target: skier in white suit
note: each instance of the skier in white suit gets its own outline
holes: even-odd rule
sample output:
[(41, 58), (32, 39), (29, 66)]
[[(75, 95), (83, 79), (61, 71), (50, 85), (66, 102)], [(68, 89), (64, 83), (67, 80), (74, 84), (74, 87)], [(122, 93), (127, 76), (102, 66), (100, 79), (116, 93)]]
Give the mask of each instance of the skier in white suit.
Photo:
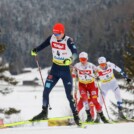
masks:
[[(105, 57), (101, 57), (99, 58), (98, 59), (99, 66), (97, 67), (98, 71), (98, 75), (100, 82), (100, 88), (102, 92), (102, 94), (105, 100), (105, 98), (109, 90), (112, 90), (114, 94), (117, 101), (118, 110), (119, 114), (119, 119), (123, 119), (126, 117), (123, 115), (122, 108), (122, 102), (123, 104), (120, 92), (120, 89), (116, 79), (114, 75), (113, 69), (114, 70), (120, 73), (125, 79), (128, 83), (132, 80), (130, 79), (129, 79), (127, 75), (122, 71), (122, 69), (117, 66), (113, 63), (111, 62), (107, 62)], [(103, 104), (103, 99), (100, 99), (100, 103)], [(102, 98), (101, 96), (100, 98)]]

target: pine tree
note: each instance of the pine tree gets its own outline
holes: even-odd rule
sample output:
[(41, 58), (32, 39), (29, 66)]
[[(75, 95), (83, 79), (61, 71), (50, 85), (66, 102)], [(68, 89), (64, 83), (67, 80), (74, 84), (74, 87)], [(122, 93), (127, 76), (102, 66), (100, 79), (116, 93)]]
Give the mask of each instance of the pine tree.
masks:
[[(131, 23), (131, 29), (128, 35), (128, 39), (125, 50), (126, 50), (124, 53), (123, 58), (124, 56), (124, 67), (126, 68), (124, 68), (127, 73), (130, 78), (131, 76), (132, 82), (125, 87), (124, 85), (124, 89), (128, 90), (126, 91), (128, 92), (132, 95), (133, 94), (134, 97), (134, 85), (133, 83), (134, 79), (134, 20), (132, 20)], [(130, 112), (131, 110), (131, 113), (134, 119), (134, 98), (133, 96), (133, 99), (132, 100), (126, 99), (123, 100), (126, 106), (130, 107), (128, 108), (127, 108)]]
[[(17, 81), (13, 78), (5, 76), (3, 73), (4, 72), (10, 69), (9, 68), (9, 67), (4, 65), (2, 61), (2, 59), (0, 56), (0, 81), (6, 81), (8, 83), (12, 85), (16, 85), (17, 83)], [(9, 115), (17, 113), (21, 112), (19, 111), (21, 110), (17, 110), (14, 108), (9, 108), (8, 110), (6, 109), (7, 110), (0, 108), (0, 113), (5, 113), (3, 114)], [(6, 49), (4, 44), (0, 43), (0, 55), (4, 53), (5, 49)], [(11, 91), (7, 90), (9, 88), (4, 88), (6, 89), (0, 90), (0, 93), (4, 94), (4, 95), (9, 93)]]
[[(17, 82), (14, 78), (5, 76), (3, 73), (8, 70), (9, 70), (9, 67), (4, 64), (3, 65), (2, 58), (0, 58), (0, 80), (5, 81), (10, 84), (15, 85), (17, 84)], [(0, 56), (3, 52), (4, 54), (5, 49), (6, 49), (4, 44), (0, 43)]]
[[(2, 56), (4, 55), (1, 55), (5, 52), (6, 48), (5, 46), (6, 46), (4, 43), (0, 42), (0, 81), (4, 81), (12, 85), (16, 85), (18, 83), (14, 78), (6, 76), (4, 73), (5, 71), (9, 71), (9, 66), (3, 62)], [(9, 93), (8, 92), (8, 88), (4, 88), (6, 89), (0, 90), (0, 93), (5, 94)], [(0, 38), (2, 34), (3, 34), (1, 28), (0, 31)]]
[[(120, 86), (121, 89), (127, 91), (125, 92), (129, 94), (127, 95), (134, 96), (134, 84), (133, 85), (134, 79), (134, 20), (132, 20), (131, 24), (131, 28), (129, 34), (127, 36), (127, 43), (125, 44), (125, 48), (123, 53), (124, 63), (124, 69), (126, 73), (131, 78), (131, 82), (129, 84), (125, 84), (121, 85)], [(134, 120), (134, 97), (133, 98), (129, 97), (132, 99), (123, 99), (123, 104), (124, 104), (123, 106), (125, 115), (127, 116), (125, 117), (133, 118)], [(115, 109), (111, 108), (112, 111), (114, 115), (117, 115), (117, 111), (116, 113)], [(117, 108), (117, 105), (113, 103), (111, 104), (115, 107), (113, 108)]]
[(126, 52), (125, 50), (123, 57), (124, 55), (124, 62), (125, 70), (128, 74), (129, 76), (134, 77), (134, 19), (131, 24), (131, 30), (128, 36), (128, 41), (127, 42), (129, 43), (127, 43), (125, 48)]

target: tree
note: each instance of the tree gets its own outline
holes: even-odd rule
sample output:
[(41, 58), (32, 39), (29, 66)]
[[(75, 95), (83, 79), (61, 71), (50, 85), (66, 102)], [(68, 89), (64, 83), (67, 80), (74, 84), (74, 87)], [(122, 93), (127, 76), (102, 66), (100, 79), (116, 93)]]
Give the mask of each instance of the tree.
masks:
[[(130, 97), (131, 98), (129, 99), (123, 99), (124, 107), (123, 106), (124, 110), (124, 114), (125, 113), (127, 117), (132, 118), (134, 119), (134, 97), (132, 97), (130, 96), (134, 96), (134, 83), (133, 85), (134, 79), (134, 20), (132, 20), (131, 23), (131, 28), (127, 36), (127, 38), (124, 51), (123, 53), (124, 65), (124, 69), (125, 71), (131, 79), (132, 80), (131, 83), (127, 84), (120, 85), (120, 87), (121, 89), (126, 91), (126, 94), (127, 92)], [(115, 110), (111, 108), (111, 109), (113, 113), (113, 114), (117, 115), (117, 111), (116, 113)], [(115, 107), (113, 108), (117, 108), (117, 107), (113, 102), (112, 105)]]
[[(2, 58), (0, 58), (0, 80), (7, 81), (5, 82), (9, 83), (13, 85), (16, 85), (17, 83), (17, 82), (14, 78), (6, 76), (3, 74), (5, 71), (9, 70), (9, 68), (5, 63), (3, 66)], [(0, 46), (0, 54), (2, 54), (5, 50), (5, 45), (1, 43)]]
[[(17, 82), (14, 78), (6, 76), (4, 74), (5, 71), (9, 70), (9, 67), (2, 62), (2, 58), (0, 57), (0, 81), (4, 81), (12, 85), (16, 85), (17, 83)], [(9, 108), (8, 110), (2, 109), (0, 107), (0, 113), (5, 113), (3, 114), (10, 115), (15, 113), (19, 113), (20, 111), (21, 110), (17, 110), (13, 108)], [(10, 93), (11, 92), (10, 89), (8, 89), (7, 87), (2, 90), (0, 90), (0, 93), (5, 95), (6, 94)], [(6, 49), (4, 44), (0, 43), (0, 55), (3, 53), (4, 53), (5, 49)]]

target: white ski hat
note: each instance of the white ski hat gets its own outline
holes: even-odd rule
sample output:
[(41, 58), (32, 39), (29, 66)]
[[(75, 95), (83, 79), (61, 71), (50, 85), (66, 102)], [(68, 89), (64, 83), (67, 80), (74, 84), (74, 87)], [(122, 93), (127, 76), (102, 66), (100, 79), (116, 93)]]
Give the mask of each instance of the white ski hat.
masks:
[(106, 63), (106, 58), (102, 56), (103, 57), (98, 58), (98, 62), (99, 64)]
[(79, 58), (84, 58), (88, 59), (88, 54), (86, 52), (82, 52), (79, 54)]

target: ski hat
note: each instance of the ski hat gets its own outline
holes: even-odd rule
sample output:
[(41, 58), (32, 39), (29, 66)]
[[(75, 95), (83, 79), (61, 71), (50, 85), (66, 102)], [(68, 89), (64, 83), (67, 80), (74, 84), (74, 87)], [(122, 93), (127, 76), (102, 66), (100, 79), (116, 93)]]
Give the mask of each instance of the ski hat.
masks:
[(88, 54), (86, 52), (82, 52), (79, 54), (79, 58), (84, 58), (88, 59)]
[(102, 56), (102, 57), (99, 58), (98, 61), (99, 64), (106, 63), (106, 58)]
[(65, 33), (65, 28), (63, 24), (61, 23), (56, 23), (53, 27), (53, 33), (58, 34)]

